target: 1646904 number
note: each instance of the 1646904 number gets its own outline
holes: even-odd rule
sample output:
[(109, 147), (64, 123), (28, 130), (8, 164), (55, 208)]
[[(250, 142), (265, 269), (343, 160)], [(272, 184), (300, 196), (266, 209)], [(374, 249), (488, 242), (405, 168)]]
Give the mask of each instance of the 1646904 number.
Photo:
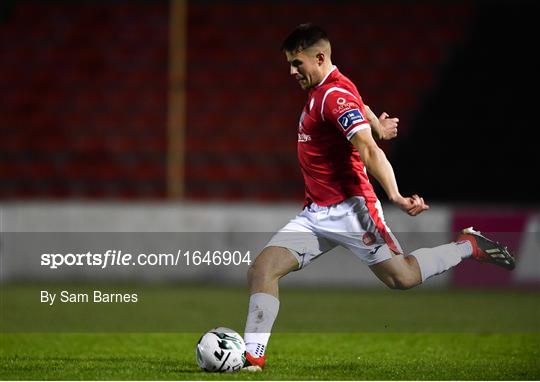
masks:
[(183, 254), (187, 266), (211, 265), (218, 266), (223, 265), (227, 266), (232, 265), (238, 266), (243, 264), (250, 265), (251, 263), (251, 255), (250, 251), (242, 252), (237, 250), (233, 251), (226, 250), (224, 251), (219, 250), (211, 251), (202, 251), (196, 250), (194, 251), (187, 251)]

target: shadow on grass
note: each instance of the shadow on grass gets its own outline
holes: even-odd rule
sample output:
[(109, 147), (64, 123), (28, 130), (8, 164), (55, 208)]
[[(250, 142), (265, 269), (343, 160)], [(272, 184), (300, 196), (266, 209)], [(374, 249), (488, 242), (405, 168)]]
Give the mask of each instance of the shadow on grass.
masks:
[(11, 370), (35, 371), (44, 369), (44, 363), (49, 370), (60, 371), (63, 369), (72, 371), (77, 370), (81, 371), (95, 368), (99, 368), (101, 374), (108, 371), (115, 371), (123, 369), (133, 371), (135, 365), (138, 370), (159, 370), (167, 374), (171, 373), (194, 374), (201, 373), (201, 370), (194, 366), (182, 365), (181, 361), (134, 357), (121, 357), (117, 356), (107, 357), (73, 357), (65, 356), (61, 357), (57, 356), (13, 356), (11, 357), (0, 357), (0, 361), (5, 365), (12, 365)]

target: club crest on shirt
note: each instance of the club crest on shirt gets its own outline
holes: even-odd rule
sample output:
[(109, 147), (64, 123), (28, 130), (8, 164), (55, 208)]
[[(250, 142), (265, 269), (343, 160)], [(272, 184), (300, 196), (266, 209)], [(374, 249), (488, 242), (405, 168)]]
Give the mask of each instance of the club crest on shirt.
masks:
[(346, 130), (350, 128), (353, 124), (364, 121), (365, 120), (362, 114), (359, 109), (355, 109), (353, 110), (347, 111), (338, 118), (338, 122), (343, 129)]
[(371, 246), (372, 245), (376, 242), (376, 238), (374, 234), (371, 232), (365, 232), (362, 238), (363, 243), (367, 246)]

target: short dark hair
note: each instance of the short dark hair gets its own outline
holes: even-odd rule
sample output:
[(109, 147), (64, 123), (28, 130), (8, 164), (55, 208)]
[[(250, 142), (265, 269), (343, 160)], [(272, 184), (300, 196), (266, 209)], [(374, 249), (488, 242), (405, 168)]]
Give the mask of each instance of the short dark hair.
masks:
[(281, 46), (281, 50), (285, 52), (293, 52), (311, 47), (321, 40), (329, 41), (328, 34), (321, 27), (308, 23), (298, 25), (287, 37), (286, 37)]

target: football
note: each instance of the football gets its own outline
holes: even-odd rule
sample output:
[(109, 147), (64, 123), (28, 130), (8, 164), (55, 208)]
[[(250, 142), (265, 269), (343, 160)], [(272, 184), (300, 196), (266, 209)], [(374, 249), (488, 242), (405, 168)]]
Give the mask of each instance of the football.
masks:
[(217, 327), (206, 332), (199, 340), (196, 347), (196, 356), (197, 362), (200, 368), (208, 372), (232, 372), (240, 370), (244, 366), (246, 348), (243, 338), (236, 332), (231, 329), (223, 327)]

